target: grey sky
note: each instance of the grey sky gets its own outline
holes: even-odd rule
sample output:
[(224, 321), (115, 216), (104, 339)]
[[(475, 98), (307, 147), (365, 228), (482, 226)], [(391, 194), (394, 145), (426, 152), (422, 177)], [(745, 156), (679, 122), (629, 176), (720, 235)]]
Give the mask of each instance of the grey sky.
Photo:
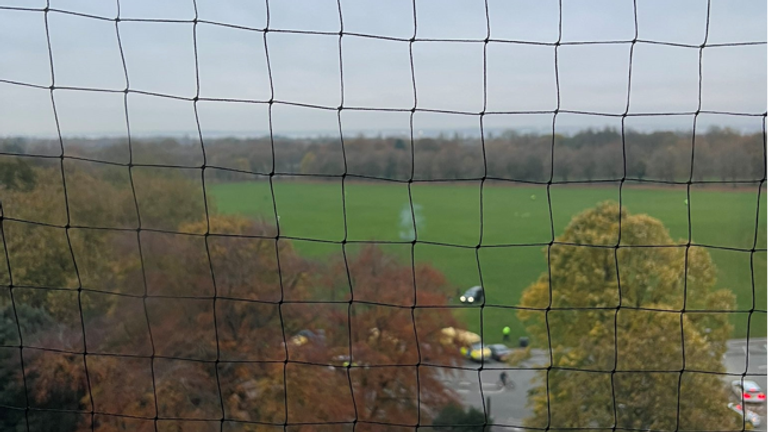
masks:
[[(119, 27), (125, 54), (131, 89), (193, 98), (196, 88), (192, 24), (120, 22)], [(118, 90), (126, 87), (114, 22), (50, 12), (49, 21), (56, 85)], [(201, 97), (268, 100), (270, 92), (262, 33), (201, 23), (197, 33)], [(341, 103), (338, 36), (306, 35), (270, 32), (267, 37), (275, 94), (278, 100), (335, 107)], [(407, 109), (414, 107), (408, 42), (343, 36), (344, 106)], [(483, 108), (483, 43), (441, 42), (415, 42), (413, 52), (419, 108), (480, 112)], [(487, 111), (553, 110), (556, 106), (555, 58), (553, 46), (491, 42), (487, 49)], [(626, 107), (630, 44), (560, 46), (558, 59), (561, 109), (621, 113)], [(696, 111), (698, 96), (698, 49), (638, 43), (635, 47), (629, 113)], [(761, 113), (766, 111), (766, 45), (705, 48), (703, 57), (702, 110)], [(49, 86), (51, 82), (43, 13), (0, 9), (0, 79)], [(632, 0), (563, 0), (562, 42), (631, 40), (635, 35)], [(54, 92), (62, 131), (64, 135), (117, 136), (126, 134), (122, 94), (64, 90)], [(637, 0), (639, 39), (697, 45), (705, 40), (706, 0)], [(552, 43), (558, 38), (558, 4), (556, 0), (488, 0), (491, 38)], [(483, 0), (416, 0), (417, 38), (454, 39), (484, 39), (487, 33)], [(0, 82), (0, 135), (56, 135), (49, 91)], [(414, 32), (411, 0), (341, 0), (344, 31), (410, 39)], [(707, 44), (766, 41), (766, 2), (762, 0), (713, 0)], [(130, 93), (128, 100), (131, 131), (137, 135), (197, 133), (192, 102)], [(204, 134), (260, 135), (267, 131), (267, 107), (263, 104), (224, 102), (198, 102), (199, 114)], [(336, 0), (271, 0), (271, 29), (339, 32), (340, 22)], [(265, 3), (248, 0), (197, 0), (199, 19), (257, 28), (266, 26)], [(335, 111), (274, 105), (274, 132), (282, 134), (334, 133), (338, 128)], [(125, 0), (121, 2), (121, 18), (193, 19), (192, 0)], [(407, 132), (409, 114), (344, 110), (342, 116), (345, 131)], [(417, 112), (414, 119), (417, 130), (477, 131), (479, 117)], [(551, 126), (551, 115), (488, 115), (485, 123), (489, 129), (519, 128), (542, 129)], [(117, 15), (116, 3), (102, 0), (50, 0), (53, 8), (113, 18)], [(632, 117), (627, 124), (638, 129), (690, 129), (693, 117)], [(619, 126), (619, 119), (585, 115), (559, 114), (558, 125), (564, 131), (591, 126)], [(700, 126), (723, 125), (745, 130), (759, 129), (761, 118), (701, 115)], [(45, 1), (0, 0), (0, 6), (45, 7)]]

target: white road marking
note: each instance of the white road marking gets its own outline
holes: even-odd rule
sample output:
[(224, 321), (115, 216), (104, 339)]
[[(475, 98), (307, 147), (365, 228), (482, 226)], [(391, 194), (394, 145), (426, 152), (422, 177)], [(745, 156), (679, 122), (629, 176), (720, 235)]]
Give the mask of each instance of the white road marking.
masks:
[[(488, 395), (500, 394), (507, 390), (504, 388), (499, 389), (497, 383), (482, 383), (482, 390), (483, 394)], [(455, 392), (464, 394), (469, 393), (474, 390), (464, 388), (454, 388)], [(468, 384), (459, 387), (469, 387), (470, 382), (465, 381), (461, 384)], [(480, 393), (480, 389), (473, 391), (479, 393)]]
[(447, 379), (442, 379), (443, 384), (453, 386), (467, 387), (472, 385), (472, 382), (468, 381), (455, 381)]
[[(525, 429), (521, 427), (517, 426), (518, 425), (522, 425), (523, 420), (512, 416), (510, 416), (506, 418), (504, 429), (505, 427), (505, 430), (518, 431), (524, 431)], [(493, 413), (490, 414), (493, 415)]]

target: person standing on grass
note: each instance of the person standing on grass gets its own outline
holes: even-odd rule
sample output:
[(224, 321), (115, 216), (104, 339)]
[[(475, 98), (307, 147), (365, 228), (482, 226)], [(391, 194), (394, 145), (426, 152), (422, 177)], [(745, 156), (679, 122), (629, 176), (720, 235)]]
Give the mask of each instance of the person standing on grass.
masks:
[(505, 326), (502, 331), (503, 335), (503, 340), (504, 342), (508, 342), (510, 338), (511, 329), (509, 326)]

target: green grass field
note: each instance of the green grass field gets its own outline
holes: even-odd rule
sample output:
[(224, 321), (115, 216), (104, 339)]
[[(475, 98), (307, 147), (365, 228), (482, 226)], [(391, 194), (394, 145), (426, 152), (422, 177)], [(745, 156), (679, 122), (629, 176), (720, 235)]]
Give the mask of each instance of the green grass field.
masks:
[[(542, 246), (487, 247), (479, 249), (480, 269), (477, 263), (475, 247), (480, 239), (480, 188), (478, 182), (458, 184), (412, 184), (413, 200), (417, 208), (418, 240), (470, 246), (470, 248), (416, 244), (416, 261), (431, 263), (443, 272), (457, 291), (480, 284), (480, 270), (488, 304), (513, 306), (518, 304), (522, 290), (547, 270)], [(483, 245), (519, 245), (545, 243), (552, 240), (546, 186), (515, 186), (486, 182), (483, 195)], [(757, 189), (710, 189), (694, 185), (691, 189), (691, 229), (693, 241), (701, 244), (751, 249), (754, 241)], [(275, 194), (282, 235), (316, 239), (340, 241), (344, 235), (341, 182), (304, 183), (286, 180), (275, 180)], [(348, 240), (382, 240), (401, 241), (409, 235), (410, 214), (407, 184), (346, 182)], [(737, 296), (739, 310), (766, 309), (766, 252), (756, 252), (752, 258), (749, 252), (709, 249), (718, 270), (718, 287), (730, 288)], [(622, 190), (623, 205), (632, 213), (646, 213), (663, 221), (674, 239), (688, 239), (688, 217), (685, 187), (648, 188), (625, 184)], [(220, 213), (235, 213), (273, 219), (270, 189), (267, 182), (212, 184), (209, 189)], [(555, 185), (551, 189), (555, 235), (559, 235), (574, 215), (604, 200), (618, 200), (618, 185), (587, 187)], [(501, 330), (506, 324), (513, 328), (513, 340), (525, 334), (516, 318), (515, 309), (486, 307), (482, 319), (486, 339), (493, 342), (501, 339)], [(318, 257), (341, 252), (339, 245), (317, 242), (295, 241), (296, 250), (307, 257)], [(457, 315), (472, 331), (480, 330), (480, 309), (457, 309)], [(766, 194), (763, 190), (757, 248), (766, 248)], [(745, 312), (732, 315), (735, 337), (746, 337), (749, 314)], [(752, 336), (766, 336), (766, 314), (755, 312), (752, 316)], [(411, 245), (387, 245), (385, 250), (407, 259)], [(754, 261), (755, 305), (753, 301), (751, 257)]]

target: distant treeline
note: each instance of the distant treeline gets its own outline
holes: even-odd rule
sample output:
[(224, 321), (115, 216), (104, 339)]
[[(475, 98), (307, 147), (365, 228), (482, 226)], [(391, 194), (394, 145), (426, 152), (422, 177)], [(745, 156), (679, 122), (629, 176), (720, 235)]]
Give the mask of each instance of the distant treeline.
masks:
[[(571, 181), (589, 181), (619, 179), (623, 177), (626, 160), (626, 179), (672, 181), (687, 181), (693, 164), (693, 181), (754, 181), (765, 177), (765, 141), (762, 133), (743, 134), (729, 129), (714, 128), (693, 137), (691, 133), (663, 131), (646, 133), (628, 130), (623, 136), (616, 129), (586, 130), (570, 136), (521, 133), (510, 131), (485, 138), (483, 143), (478, 137), (442, 136), (414, 139), (413, 164), (410, 139), (406, 137), (345, 137), (343, 143), (336, 137), (306, 138), (264, 137), (247, 139), (231, 138), (204, 139), (204, 152), (199, 140), (191, 138), (133, 139), (131, 153), (125, 139), (95, 139), (65, 138), (65, 154), (92, 159), (127, 164), (132, 152), (132, 163), (195, 167), (205, 166), (225, 168), (230, 170), (211, 170), (208, 178), (225, 181), (245, 180), (249, 177), (235, 171), (266, 174), (271, 173), (336, 176), (343, 174), (383, 179), (456, 180), (484, 177), (524, 181)], [(18, 138), (0, 138), (0, 148), (4, 153), (59, 154), (59, 141)]]

